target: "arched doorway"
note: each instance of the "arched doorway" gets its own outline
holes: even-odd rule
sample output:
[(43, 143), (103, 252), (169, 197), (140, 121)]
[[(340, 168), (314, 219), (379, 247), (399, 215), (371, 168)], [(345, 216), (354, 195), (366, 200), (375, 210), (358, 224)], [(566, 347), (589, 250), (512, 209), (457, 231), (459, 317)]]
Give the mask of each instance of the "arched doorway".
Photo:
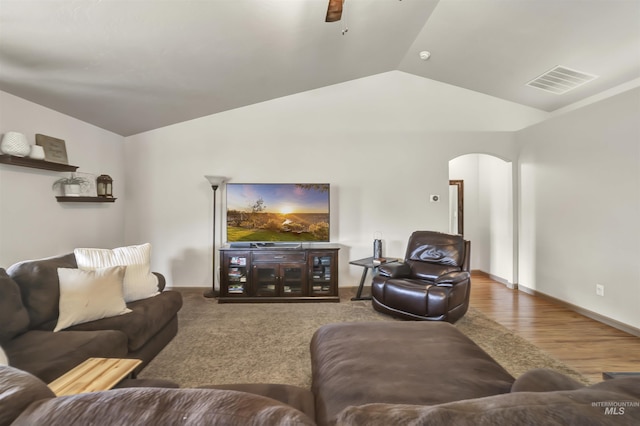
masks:
[(462, 181), (463, 195), (463, 235), (472, 242), (471, 259), (471, 268), (487, 273), (494, 279), (512, 287), (516, 282), (514, 263), (515, 259), (514, 204), (513, 163), (488, 154), (467, 154), (452, 159), (449, 163), (449, 181)]

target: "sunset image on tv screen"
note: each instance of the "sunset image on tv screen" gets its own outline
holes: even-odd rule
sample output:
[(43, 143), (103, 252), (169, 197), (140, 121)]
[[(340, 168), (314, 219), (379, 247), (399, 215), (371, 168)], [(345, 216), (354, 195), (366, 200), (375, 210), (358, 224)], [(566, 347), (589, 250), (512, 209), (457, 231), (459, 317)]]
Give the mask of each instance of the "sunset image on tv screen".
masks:
[(232, 242), (242, 241), (251, 242), (304, 241), (309, 242), (318, 241), (329, 242), (330, 184), (230, 184), (226, 186), (227, 202), (227, 241)]

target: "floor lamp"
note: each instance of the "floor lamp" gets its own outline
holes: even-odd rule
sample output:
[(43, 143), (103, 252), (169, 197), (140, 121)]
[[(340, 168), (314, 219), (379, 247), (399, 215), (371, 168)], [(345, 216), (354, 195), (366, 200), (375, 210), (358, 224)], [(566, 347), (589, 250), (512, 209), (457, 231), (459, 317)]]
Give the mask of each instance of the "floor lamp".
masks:
[(221, 176), (204, 175), (211, 185), (213, 192), (213, 210), (212, 253), (212, 285), (211, 290), (209, 290), (204, 293), (204, 297), (209, 298), (213, 298), (217, 296), (215, 289), (216, 265), (216, 254), (215, 250), (216, 242), (216, 191), (221, 184), (225, 182), (226, 178)]

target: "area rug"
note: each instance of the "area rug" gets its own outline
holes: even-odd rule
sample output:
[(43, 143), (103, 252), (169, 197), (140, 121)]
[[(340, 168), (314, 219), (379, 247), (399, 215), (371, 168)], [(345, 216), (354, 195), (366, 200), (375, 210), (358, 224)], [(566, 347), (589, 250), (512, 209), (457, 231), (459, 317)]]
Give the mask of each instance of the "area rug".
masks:
[[(218, 304), (216, 300), (204, 298), (201, 291), (190, 289), (180, 289), (185, 304), (179, 313), (179, 330), (177, 335), (151, 363), (139, 374), (140, 378), (170, 379), (184, 387), (193, 387), (211, 384), (245, 383), (281, 383), (310, 387), (311, 377), (309, 343), (314, 331), (324, 324), (343, 322), (372, 321), (397, 321), (373, 310), (369, 301), (350, 301), (351, 292), (344, 292), (339, 303)], [(473, 307), (456, 325), (462, 332), (473, 340), (515, 377), (532, 368), (552, 368), (585, 383), (590, 383), (586, 378), (535, 346), (484, 315)]]

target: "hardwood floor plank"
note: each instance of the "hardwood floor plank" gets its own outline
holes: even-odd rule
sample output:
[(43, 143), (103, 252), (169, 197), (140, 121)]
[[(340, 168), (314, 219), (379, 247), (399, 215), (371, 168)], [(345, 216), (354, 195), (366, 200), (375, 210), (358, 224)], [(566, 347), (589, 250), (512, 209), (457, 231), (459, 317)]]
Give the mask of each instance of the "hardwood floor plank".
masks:
[(474, 273), (472, 278), (471, 305), (482, 312), (490, 318), (506, 327), (587, 377), (594, 382), (602, 381), (602, 371), (640, 371), (640, 338), (589, 318), (543, 298), (534, 296), (521, 291), (513, 290), (481, 273)]

